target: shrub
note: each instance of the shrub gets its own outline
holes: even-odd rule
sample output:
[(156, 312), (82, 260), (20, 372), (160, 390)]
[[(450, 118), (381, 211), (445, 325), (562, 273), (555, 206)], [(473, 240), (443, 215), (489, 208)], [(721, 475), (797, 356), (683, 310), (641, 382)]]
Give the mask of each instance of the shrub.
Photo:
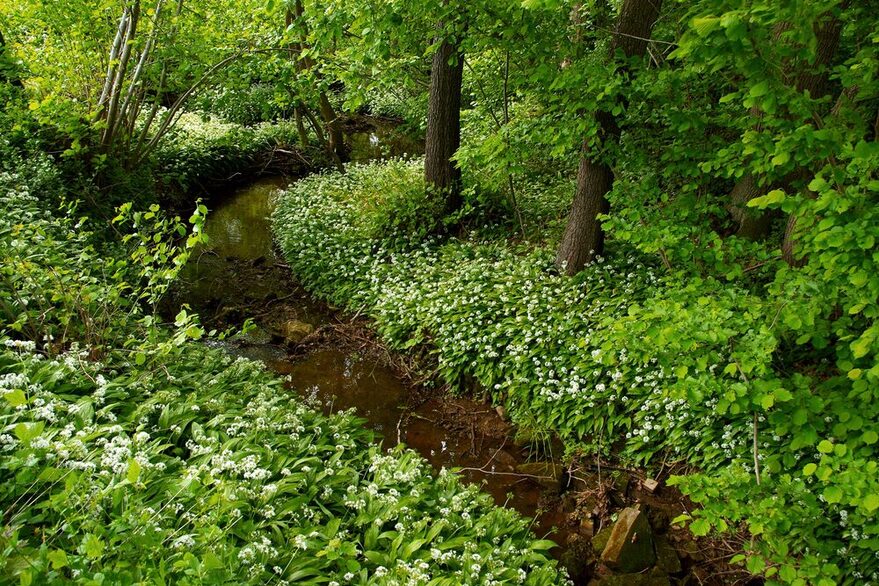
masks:
[[(162, 141), (154, 156), (156, 177), (165, 191), (180, 198), (198, 189), (205, 189), (231, 182), (240, 175), (253, 175), (264, 171), (271, 164), (275, 150), (298, 150), (298, 135), (293, 122), (262, 123), (252, 127), (218, 120), (200, 112), (187, 112), (181, 116), (179, 121)], [(319, 155), (314, 162), (320, 164)]]
[[(856, 369), (846, 344), (840, 344), (842, 376), (830, 358), (826, 339), (810, 353), (800, 346), (804, 332), (813, 331), (801, 318), (818, 321), (806, 295), (785, 291), (784, 283), (817, 291), (813, 269), (794, 274), (781, 268), (775, 282), (767, 285), (661, 272), (653, 263), (620, 245), (574, 278), (559, 277), (552, 268), (552, 248), (517, 247), (497, 239), (480, 241), (399, 239), (376, 241), (358, 227), (367, 194), (399, 170), (373, 165), (347, 178), (331, 174), (301, 180), (284, 194), (272, 219), (275, 233), (292, 269), (309, 290), (375, 318), (377, 328), (395, 349), (426, 345), (437, 358), (441, 377), (457, 386), (474, 379), (507, 407), (514, 420), (560, 435), (572, 453), (602, 451), (639, 464), (679, 459), (702, 470), (675, 480), (687, 494), (704, 506), (690, 526), (695, 534), (744, 528), (757, 538), (747, 550), (747, 569), (787, 583), (852, 583), (879, 575), (879, 529), (874, 521), (879, 499), (876, 450), (879, 414), (865, 381), (868, 360)], [(864, 323), (848, 317), (835, 324), (858, 357), (869, 356)], [(849, 405), (860, 396), (857, 414)]]
[(263, 122), (275, 122), (289, 117), (292, 108), (281, 103), (278, 99), (276, 86), (266, 83), (255, 83), (243, 88), (235, 88), (217, 87), (201, 92), (193, 101), (191, 109), (217, 116), (228, 122), (248, 126), (256, 125)]
[(185, 228), (179, 220), (166, 218), (155, 208), (140, 213), (123, 206), (117, 221), (124, 235), (119, 246), (96, 249), (87, 221), (68, 217), (76, 205), (51, 213), (20, 183), (22, 175), (4, 174), (0, 176), (0, 250), (3, 260), (0, 288), (0, 505), (6, 513), (0, 533), (0, 575), (22, 584), (266, 584), (519, 584), (554, 585), (564, 580), (545, 553), (553, 542), (533, 539), (528, 521), (511, 510), (495, 507), (488, 496), (444, 470), (436, 478), (418, 454), (401, 448), (384, 452), (351, 411), (327, 416), (291, 397), (291, 391), (259, 364), (195, 342), (205, 334), (191, 315), (181, 310), (172, 329), (161, 328), (150, 309), (198, 240), (201, 208), (195, 214), (193, 233), (183, 245), (170, 237)]

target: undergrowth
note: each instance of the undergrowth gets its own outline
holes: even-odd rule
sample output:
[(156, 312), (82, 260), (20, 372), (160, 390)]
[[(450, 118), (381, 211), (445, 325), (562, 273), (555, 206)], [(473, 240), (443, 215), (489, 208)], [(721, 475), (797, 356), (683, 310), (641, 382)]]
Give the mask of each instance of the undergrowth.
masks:
[[(790, 273), (781, 268), (775, 281), (676, 273), (620, 244), (574, 278), (560, 277), (552, 267), (552, 248), (510, 243), (491, 230), (477, 231), (468, 239), (440, 240), (408, 232), (384, 238), (382, 228), (392, 226), (396, 210), (416, 206), (421, 197), (406, 197), (423, 189), (420, 162), (390, 161), (307, 178), (292, 186), (281, 198), (272, 220), (276, 237), (293, 271), (306, 287), (326, 299), (372, 317), (378, 330), (393, 348), (427, 347), (438, 359), (440, 377), (459, 388), (474, 379), (518, 421), (561, 436), (571, 453), (598, 451), (641, 465), (675, 461), (697, 466), (701, 472), (671, 480), (703, 507), (689, 525), (696, 535), (746, 528), (756, 538), (739, 560), (752, 572), (791, 584), (860, 583), (879, 572), (879, 529), (874, 514), (879, 505), (876, 452), (879, 415), (874, 403), (854, 413), (847, 406), (862, 371), (840, 375), (817, 343), (811, 355), (798, 347), (803, 329), (821, 331), (803, 307), (802, 293), (785, 289)], [(525, 196), (523, 202), (545, 199)]]
[(32, 191), (53, 183), (51, 163), (43, 162), (34, 182), (21, 173), (0, 173), (0, 318), (0, 504), (5, 512), (0, 537), (0, 581), (28, 584), (376, 584), (515, 584), (554, 585), (563, 579), (545, 552), (553, 543), (534, 539), (527, 520), (511, 510), (493, 506), (490, 498), (444, 470), (437, 477), (418, 455), (402, 448), (384, 452), (352, 412), (321, 415), (259, 364), (199, 343), (207, 334), (184, 308), (172, 324), (160, 325), (152, 309), (200, 239), (203, 207), (187, 222), (164, 215), (156, 206), (140, 212), (124, 205), (115, 222), (123, 236), (115, 247), (95, 248), (93, 221), (77, 217), (75, 203), (51, 213)]

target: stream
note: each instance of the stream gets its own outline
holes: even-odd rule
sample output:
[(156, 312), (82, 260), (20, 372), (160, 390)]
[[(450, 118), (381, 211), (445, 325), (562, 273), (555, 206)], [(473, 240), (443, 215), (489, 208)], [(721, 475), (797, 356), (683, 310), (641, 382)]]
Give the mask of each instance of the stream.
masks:
[[(432, 392), (412, 384), (363, 324), (313, 298), (298, 285), (273, 246), (269, 217), (280, 192), (295, 179), (283, 177), (265, 177), (227, 193), (214, 194), (205, 228), (210, 244), (194, 253), (171, 294), (169, 310), (175, 311), (186, 304), (199, 313), (205, 326), (219, 329), (240, 328), (246, 319), (252, 319), (257, 326), (247, 333), (224, 341), (210, 340), (233, 353), (262, 361), (279, 375), (289, 375), (288, 388), (328, 413), (353, 407), (386, 448), (401, 442), (417, 451), (435, 468), (459, 468), (466, 481), (479, 483), (498, 505), (511, 507), (536, 520), (533, 529), (538, 536), (550, 538), (564, 546), (567, 530), (551, 530), (565, 523), (559, 507), (545, 504), (547, 498), (558, 500), (558, 490), (546, 489), (559, 479), (521, 472), (534, 450), (514, 444), (514, 430), (488, 403)], [(416, 152), (420, 145), (388, 135), (389, 129), (378, 126), (350, 134), (353, 161), (361, 161)]]
[[(659, 571), (657, 584), (670, 584), (666, 573), (680, 576), (684, 584), (692, 576), (701, 584), (725, 583), (710, 578), (718, 571), (715, 562), (729, 556), (720, 546), (696, 547), (688, 533), (668, 523), (691, 506), (672, 490), (655, 494), (638, 480), (644, 473), (593, 461), (575, 461), (569, 471), (557, 463), (561, 448), (555, 443), (520, 439), (502, 411), (481, 400), (453, 395), (413, 380), (414, 369), (405, 356), (388, 352), (363, 317), (352, 316), (311, 296), (300, 286), (274, 246), (269, 218), (280, 193), (297, 178), (271, 176), (258, 178), (243, 187), (210, 193), (211, 210), (205, 228), (210, 243), (194, 252), (165, 301), (164, 314), (171, 318), (185, 304), (197, 312), (206, 328), (239, 333), (223, 339), (211, 338), (208, 343), (240, 356), (262, 361), (269, 369), (287, 378), (291, 395), (329, 413), (353, 408), (386, 449), (402, 443), (420, 453), (435, 469), (456, 468), (465, 481), (478, 484), (500, 506), (511, 507), (534, 520), (532, 528), (537, 537), (550, 539), (560, 545), (552, 550), (578, 585), (600, 577), (622, 584), (633, 575), (614, 576), (597, 558), (620, 509), (636, 504), (647, 507), (650, 524), (670, 563)], [(347, 132), (354, 162), (421, 153), (423, 145), (398, 134), (394, 124), (373, 120), (349, 125)], [(240, 334), (246, 320), (255, 324)]]

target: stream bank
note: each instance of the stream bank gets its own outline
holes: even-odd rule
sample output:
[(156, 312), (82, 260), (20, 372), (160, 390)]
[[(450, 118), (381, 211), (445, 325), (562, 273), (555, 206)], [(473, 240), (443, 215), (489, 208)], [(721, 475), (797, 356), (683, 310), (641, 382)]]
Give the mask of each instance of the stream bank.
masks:
[[(328, 412), (354, 408), (369, 427), (379, 433), (386, 448), (401, 442), (416, 450), (436, 468), (459, 468), (466, 479), (480, 484), (498, 503), (535, 518), (534, 532), (559, 544), (555, 552), (579, 585), (597, 581), (602, 584), (725, 584), (729, 581), (712, 578), (720, 571), (712, 558), (723, 558), (722, 545), (695, 543), (688, 533), (671, 526), (670, 520), (689, 507), (673, 490), (653, 487), (639, 471), (614, 469), (601, 462), (564, 467), (560, 464), (561, 445), (521, 437), (501, 412), (485, 402), (465, 397), (456, 397), (417, 378), (421, 370), (409, 359), (388, 351), (371, 330), (366, 319), (348, 315), (311, 297), (295, 282), (288, 267), (275, 252), (268, 219), (278, 192), (292, 180), (284, 177), (266, 177), (231, 192), (213, 194), (214, 208), (205, 227), (211, 243), (191, 258), (168, 302), (169, 313), (185, 303), (197, 311), (208, 328), (239, 328), (249, 318), (256, 326), (241, 336), (217, 343), (231, 352), (264, 362), (272, 370), (288, 377), (290, 390)], [(603, 544), (621, 511), (636, 504), (644, 507), (657, 552), (662, 550), (664, 558), (647, 571), (615, 574), (600, 560)], [(352, 136), (354, 161), (410, 152), (411, 144), (400, 146), (384, 135), (388, 128), (369, 127)]]

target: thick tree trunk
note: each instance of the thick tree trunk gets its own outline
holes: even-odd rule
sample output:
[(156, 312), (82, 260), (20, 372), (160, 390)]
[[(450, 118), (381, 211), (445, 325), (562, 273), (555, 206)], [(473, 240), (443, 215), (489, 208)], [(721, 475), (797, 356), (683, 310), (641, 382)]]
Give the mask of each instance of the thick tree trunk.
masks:
[(464, 59), (454, 44), (444, 40), (433, 57), (431, 73), (425, 151), (425, 180), (428, 186), (435, 190), (445, 198), (445, 212), (450, 213), (458, 209), (461, 204), (460, 170), (452, 159), (460, 144), (460, 115), (463, 69)]
[[(815, 28), (817, 43), (815, 62), (801, 65), (794, 68), (798, 72), (792, 81), (799, 92), (808, 92), (812, 98), (819, 98), (827, 95), (829, 82), (829, 66), (838, 46), (842, 24), (838, 18), (829, 18)], [(750, 174), (746, 174), (736, 184), (730, 194), (731, 202), (730, 211), (733, 218), (739, 225), (737, 235), (754, 240), (765, 238), (769, 233), (773, 217), (778, 214), (773, 210), (758, 211), (747, 208), (747, 202), (779, 186), (759, 186), (757, 178)], [(762, 116), (762, 112), (755, 108), (752, 113), (758, 121)], [(789, 30), (789, 26), (780, 27), (776, 34), (777, 39), (784, 30)], [(785, 240), (792, 231), (786, 228)], [(785, 181), (779, 187), (785, 187)]]
[[(604, 244), (604, 233), (598, 216), (609, 212), (609, 205), (605, 196), (613, 187), (614, 175), (610, 165), (584, 142), (581, 153), (576, 190), (564, 234), (556, 258), (556, 265), (568, 275), (576, 274), (597, 255), (602, 253)], [(612, 61), (619, 49), (626, 58), (642, 56), (646, 53), (649, 36), (660, 12), (662, 0), (624, 0), (619, 13), (616, 28), (610, 50)], [(597, 117), (601, 130), (601, 136), (605, 145), (612, 144), (618, 141), (620, 131), (615, 118), (608, 113), (598, 112)]]
[(752, 174), (746, 174), (736, 183), (730, 194), (731, 202), (730, 213), (738, 224), (737, 235), (741, 237), (753, 240), (760, 240), (768, 233), (774, 216), (766, 211), (756, 210), (747, 207), (747, 202), (763, 194), (767, 191), (765, 187), (758, 185), (757, 179)]
[(569, 265), (582, 268), (597, 254), (604, 248), (604, 232), (601, 228), (598, 216), (609, 212), (609, 205), (605, 195), (611, 188), (614, 178), (612, 171), (608, 165), (594, 161), (585, 152), (580, 158), (577, 178), (575, 202), (570, 212), (563, 242), (558, 254), (557, 263), (569, 276), (581, 270), (568, 270)]

